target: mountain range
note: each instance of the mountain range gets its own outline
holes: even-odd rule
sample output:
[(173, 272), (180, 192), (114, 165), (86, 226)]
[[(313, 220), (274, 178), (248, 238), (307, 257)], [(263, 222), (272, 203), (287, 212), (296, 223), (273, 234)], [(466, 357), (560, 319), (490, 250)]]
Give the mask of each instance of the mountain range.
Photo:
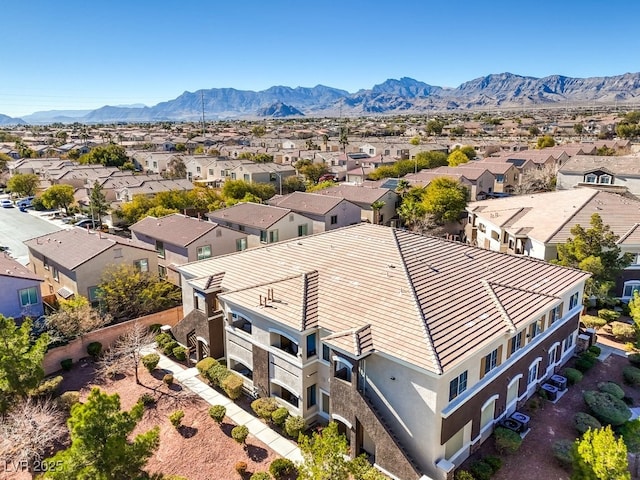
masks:
[(627, 73), (620, 76), (579, 78), (556, 75), (540, 78), (503, 73), (493, 74), (466, 82), (455, 88), (434, 86), (410, 78), (390, 79), (369, 89), (360, 90), (354, 93), (321, 85), (312, 88), (275, 86), (259, 92), (229, 88), (216, 88), (184, 93), (176, 98), (151, 106), (105, 106), (95, 110), (76, 110), (37, 112), (18, 119), (0, 115), (0, 125), (51, 123), (55, 122), (70, 123), (74, 122), (89, 123), (182, 121), (197, 121), (202, 119), (203, 107), (206, 120), (298, 116), (303, 115), (309, 117), (385, 115), (408, 113), (501, 108), (528, 108), (573, 105), (613, 104), (634, 103), (640, 96), (640, 73)]

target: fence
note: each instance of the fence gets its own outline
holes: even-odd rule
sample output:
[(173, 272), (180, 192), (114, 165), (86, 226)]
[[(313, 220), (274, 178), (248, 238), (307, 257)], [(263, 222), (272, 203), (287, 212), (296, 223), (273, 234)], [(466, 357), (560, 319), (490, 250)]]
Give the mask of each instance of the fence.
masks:
[(46, 353), (43, 363), (43, 366), (46, 376), (61, 369), (60, 362), (65, 359), (72, 359), (74, 363), (87, 356), (87, 345), (92, 342), (97, 341), (101, 343), (105, 350), (130, 327), (133, 322), (137, 321), (146, 326), (157, 324), (174, 326), (183, 318), (182, 306), (178, 306), (170, 309), (159, 312), (133, 320), (116, 324), (93, 331), (73, 340), (69, 344), (54, 348)]
[(628, 453), (627, 457), (628, 459), (629, 469), (631, 474), (631, 478), (636, 479), (640, 478), (640, 454)]

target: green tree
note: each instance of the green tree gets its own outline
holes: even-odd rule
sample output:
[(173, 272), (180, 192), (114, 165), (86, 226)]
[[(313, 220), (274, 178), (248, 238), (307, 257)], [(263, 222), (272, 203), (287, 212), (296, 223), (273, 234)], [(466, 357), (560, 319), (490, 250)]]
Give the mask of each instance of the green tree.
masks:
[(627, 448), (622, 438), (616, 439), (610, 425), (603, 428), (594, 430), (590, 429), (580, 439), (576, 440), (574, 447), (572, 480), (631, 480), (627, 457)]
[(348, 127), (344, 126), (343, 125), (340, 129), (338, 143), (342, 146), (343, 152), (346, 152), (346, 146), (349, 145), (348, 136)]
[(575, 123), (573, 127), (575, 133), (581, 136), (584, 131), (584, 127), (582, 123)]
[(412, 230), (417, 223), (422, 219), (423, 219), (426, 213), (426, 209), (422, 202), (421, 197), (417, 198), (412, 195), (408, 195), (403, 200), (397, 212), (406, 227)]
[(411, 145), (415, 146), (419, 145), (421, 140), (419, 135), (415, 135), (417, 136), (412, 137), (409, 142)]
[(109, 205), (106, 199), (104, 192), (100, 183), (96, 180), (94, 183), (90, 193), (89, 200), (89, 206), (91, 211), (92, 217), (97, 219), (102, 224), (102, 218), (106, 215), (108, 211)]
[(476, 156), (477, 155), (476, 151), (474, 147), (470, 145), (466, 145), (459, 148), (459, 150), (467, 156), (468, 160), (473, 160)]
[(465, 163), (469, 162), (469, 158), (459, 148), (449, 154), (448, 159), (448, 166), (455, 167)]
[(0, 172), (3, 172), (7, 170), (7, 164), (13, 160), (9, 155), (0, 152)]
[(85, 403), (73, 405), (68, 423), (71, 439), (71, 445), (51, 458), (51, 462), (58, 462), (59, 468), (45, 474), (44, 478), (66, 480), (70, 478), (100, 480), (133, 480), (141, 477), (145, 464), (159, 445), (159, 427), (137, 435), (130, 441), (130, 436), (143, 415), (144, 407), (142, 403), (137, 403), (129, 412), (121, 410), (119, 394), (108, 395), (97, 388), (93, 388)]
[(257, 125), (253, 127), (252, 126), (251, 133), (252, 135), (259, 138), (265, 135), (266, 131), (265, 127), (262, 125)]
[(33, 342), (30, 337), (32, 323), (30, 319), (25, 319), (19, 327), (12, 318), (8, 318), (0, 314), (0, 413), (4, 413), (16, 398), (27, 396), (28, 392), (37, 386), (45, 375), (42, 364), (49, 341), (48, 335), (44, 334), (40, 336)]
[(540, 130), (537, 126), (533, 125), (534, 126), (530, 126), (528, 130), (530, 136), (532, 136), (532, 137), (540, 134)]
[(417, 165), (417, 170), (428, 169), (436, 168), (440, 166), (448, 166), (447, 156), (444, 152), (430, 151), (428, 152), (421, 152), (417, 153), (415, 157), (415, 161)]
[(227, 204), (237, 203), (239, 201), (245, 201), (248, 195), (257, 198), (258, 202), (266, 200), (274, 196), (276, 191), (274, 186), (270, 184), (252, 183), (246, 182), (242, 180), (229, 180), (224, 183), (222, 190), (222, 196)]
[(375, 224), (379, 224), (380, 222), (380, 210), (385, 206), (385, 202), (380, 200), (379, 200), (372, 203), (371, 206), (373, 213), (373, 223)]
[(467, 188), (458, 181), (447, 177), (435, 178), (426, 188), (423, 198), (423, 205), (426, 212), (434, 217), (434, 221), (439, 225), (443, 225), (444, 223), (458, 221), (467, 204), (468, 193)]
[(630, 265), (632, 260), (632, 253), (622, 254), (617, 242), (619, 237), (611, 231), (610, 226), (604, 224), (599, 214), (595, 213), (590, 218), (590, 228), (586, 229), (577, 223), (570, 231), (573, 237), (557, 247), (558, 259), (552, 263), (581, 269), (590, 272), (593, 276), (586, 281), (585, 294), (589, 296), (606, 297), (614, 286), (617, 278), (623, 269)]
[(164, 177), (170, 179), (183, 179), (187, 178), (187, 170), (186, 166), (182, 157), (176, 155), (171, 158), (167, 164), (167, 170), (163, 174)]
[(109, 144), (107, 145), (100, 145), (94, 148), (88, 153), (81, 156), (78, 161), (82, 164), (100, 164), (106, 166), (117, 167), (121, 167), (129, 161), (125, 150), (122, 146), (114, 144)]
[(148, 272), (141, 272), (132, 265), (125, 264), (108, 267), (104, 272), (101, 278), (101, 282), (98, 286), (98, 296), (103, 312), (112, 316), (115, 320), (119, 321), (136, 318), (179, 305), (181, 301), (181, 292), (178, 287), (157, 277)]
[(48, 326), (60, 334), (66, 339), (71, 339), (89, 332), (108, 324), (111, 319), (107, 316), (101, 316), (98, 311), (93, 308), (86, 297), (80, 295), (72, 297), (68, 300), (61, 299), (59, 303), (60, 307), (57, 311), (48, 316), (46, 321)]
[(428, 135), (441, 135), (443, 129), (445, 125), (443, 121), (437, 120), (429, 120), (425, 126), (425, 130)]
[(409, 181), (405, 179), (399, 179), (395, 191), (401, 198), (404, 198), (410, 189), (411, 185)]
[(34, 174), (15, 174), (8, 180), (7, 185), (8, 189), (12, 192), (20, 196), (34, 196), (40, 181), (38, 175)]
[(313, 433), (311, 438), (304, 436), (300, 438), (300, 448), (302, 452), (303, 462), (300, 466), (298, 480), (347, 480), (349, 477), (349, 463), (345, 456), (348, 452), (348, 447), (346, 439), (343, 435), (338, 432), (338, 427), (336, 422), (331, 422), (319, 433)]
[(63, 184), (57, 184), (49, 187), (41, 196), (41, 201), (45, 208), (50, 209), (55, 209), (64, 208), (66, 215), (69, 215), (69, 207), (74, 201), (74, 190), (72, 186)]
[(332, 180), (328, 180), (326, 181), (320, 182), (314, 185), (307, 186), (306, 191), (307, 193), (311, 193), (323, 190), (337, 185), (336, 182), (330, 181)]
[(304, 181), (300, 177), (292, 175), (283, 179), (282, 183), (283, 191), (287, 193), (298, 191), (304, 192), (306, 189), (306, 185)]
[(553, 137), (549, 135), (545, 135), (543, 136), (538, 138), (536, 146), (537, 149), (542, 149), (555, 146), (556, 143)]
[(329, 169), (325, 163), (314, 163), (308, 159), (303, 159), (295, 163), (294, 166), (299, 173), (305, 176), (307, 180), (315, 184), (318, 183), (320, 177), (325, 174), (329, 173)]

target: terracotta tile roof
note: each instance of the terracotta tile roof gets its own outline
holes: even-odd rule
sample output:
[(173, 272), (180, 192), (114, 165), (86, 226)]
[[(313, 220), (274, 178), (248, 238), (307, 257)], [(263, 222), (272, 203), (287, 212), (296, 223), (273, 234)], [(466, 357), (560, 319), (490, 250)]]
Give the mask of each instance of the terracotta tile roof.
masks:
[(452, 174), (458, 174), (462, 175), (469, 180), (473, 182), (477, 181), (488, 169), (481, 166), (474, 166), (469, 168), (468, 169), (465, 164), (455, 167), (442, 166), (436, 168), (432, 170), (437, 173)]
[(356, 356), (365, 355), (374, 351), (373, 338), (370, 325), (366, 325), (356, 329), (351, 329), (347, 331), (336, 333), (323, 338), (323, 342), (342, 350), (346, 351)]
[(559, 173), (567, 173), (584, 174), (596, 170), (603, 170), (609, 173), (627, 176), (640, 176), (640, 156), (606, 156), (584, 155), (576, 155), (565, 162), (559, 170)]
[(232, 223), (262, 229), (268, 228), (289, 214), (292, 210), (268, 205), (247, 202), (237, 204), (231, 207), (226, 208), (207, 213), (206, 216), (212, 221)]
[(0, 276), (11, 277), (41, 281), (45, 281), (42, 277), (36, 274), (9, 256), (5, 253), (0, 253)]
[(640, 224), (636, 223), (624, 234), (621, 236), (617, 242), (620, 245), (632, 245), (636, 246), (640, 245)]
[[(561, 267), (526, 257), (512, 256), (444, 240), (370, 224), (353, 226), (179, 266), (189, 283), (204, 282), (213, 274), (225, 272), (220, 285), (227, 300), (240, 303), (295, 328), (302, 328), (303, 303), (307, 305), (307, 315), (317, 315), (317, 325), (330, 332), (346, 335), (344, 340), (331, 340), (351, 345), (354, 352), (379, 351), (436, 373), (449, 369), (463, 357), (509, 331), (510, 325), (505, 319), (506, 314), (516, 325), (548, 306), (588, 276), (585, 272)], [(273, 289), (273, 307), (260, 307), (260, 295), (267, 296), (269, 288)], [(317, 303), (309, 297), (317, 274)], [(356, 349), (352, 335), (356, 331), (361, 345)], [(307, 279), (305, 300), (305, 274)]]
[(331, 187), (315, 192), (316, 194), (338, 197), (342, 197), (354, 203), (362, 203), (371, 204), (381, 199), (390, 190), (382, 188), (372, 188), (363, 186), (343, 185)]
[(221, 228), (215, 223), (179, 214), (172, 214), (159, 218), (151, 217), (147, 217), (141, 220), (130, 227), (131, 231), (137, 234), (142, 234), (166, 243), (186, 247), (206, 234), (218, 227)]
[(318, 215), (324, 215), (330, 211), (342, 202), (347, 201), (342, 197), (337, 197), (312, 193), (298, 192), (295, 192), (281, 197), (275, 198), (272, 204), (279, 207), (302, 213), (308, 213)]

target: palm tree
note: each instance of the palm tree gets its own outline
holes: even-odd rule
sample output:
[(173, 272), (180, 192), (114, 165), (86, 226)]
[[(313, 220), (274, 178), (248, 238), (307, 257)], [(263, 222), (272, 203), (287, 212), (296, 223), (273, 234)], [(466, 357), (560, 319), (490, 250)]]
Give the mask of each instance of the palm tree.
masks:
[(408, 180), (404, 179), (400, 179), (397, 184), (395, 191), (402, 198), (404, 198), (410, 188), (410, 184)]
[(371, 207), (373, 211), (374, 217), (374, 224), (379, 224), (380, 222), (380, 217), (379, 213), (380, 209), (384, 207), (385, 206), (385, 202), (380, 200), (377, 200), (371, 204)]

